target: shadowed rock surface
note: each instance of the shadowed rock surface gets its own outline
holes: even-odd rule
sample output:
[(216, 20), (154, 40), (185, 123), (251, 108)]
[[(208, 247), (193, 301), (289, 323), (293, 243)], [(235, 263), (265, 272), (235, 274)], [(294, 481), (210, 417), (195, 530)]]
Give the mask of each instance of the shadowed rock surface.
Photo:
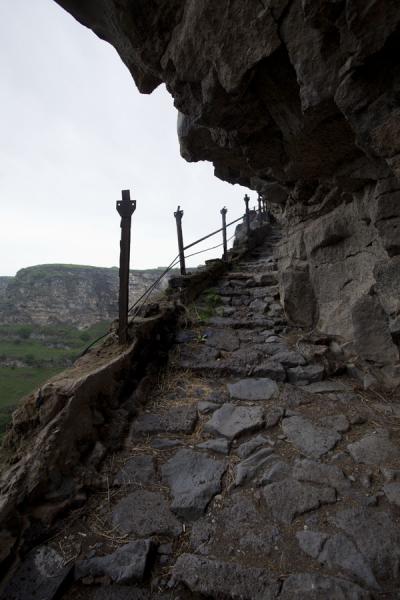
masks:
[(398, 346), (393, 334), (400, 307), (399, 299), (400, 283), (398, 226), (400, 222), (400, 150), (398, 94), (400, 83), (400, 67), (397, 59), (400, 49), (400, 12), (397, 0), (345, 0), (338, 2), (327, 0), (232, 0), (152, 0), (140, 2), (57, 0), (71, 14), (113, 45), (129, 69), (140, 92), (150, 93), (164, 81), (179, 111), (178, 132), (182, 155), (187, 161), (211, 160), (217, 177), (232, 183), (239, 183), (266, 194), (269, 205), (284, 225), (282, 242), (277, 250), (278, 262), (277, 279), (286, 316), (297, 325), (315, 327), (353, 344), (345, 349), (363, 359), (376, 361), (383, 380), (392, 386), (399, 378), (398, 363)]

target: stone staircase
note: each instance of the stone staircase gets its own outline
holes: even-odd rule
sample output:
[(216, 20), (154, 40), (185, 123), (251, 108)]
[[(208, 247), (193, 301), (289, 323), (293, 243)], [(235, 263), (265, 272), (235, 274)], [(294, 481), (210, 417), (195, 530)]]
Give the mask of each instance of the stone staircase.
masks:
[(202, 598), (254, 600), (294, 600), (398, 598), (400, 558), (400, 462), (399, 428), (400, 406), (379, 394), (362, 392), (346, 377), (327, 378), (329, 347), (318, 336), (309, 338), (289, 326), (280, 305), (273, 249), (280, 237), (277, 229), (265, 244), (203, 294), (189, 310), (190, 325), (177, 333), (169, 364), (133, 422), (123, 450), (100, 463), (98, 486), (83, 509), (67, 517), (60, 534), (30, 554), (1, 597), (13, 600), (62, 598), (66, 600), (177, 600)]

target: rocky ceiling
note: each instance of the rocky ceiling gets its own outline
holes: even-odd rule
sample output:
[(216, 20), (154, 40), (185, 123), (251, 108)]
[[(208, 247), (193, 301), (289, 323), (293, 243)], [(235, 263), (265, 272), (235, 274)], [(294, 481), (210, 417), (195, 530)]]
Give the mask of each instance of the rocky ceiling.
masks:
[(351, 357), (384, 367), (398, 365), (398, 346), (400, 335), (400, 0), (57, 0), (67, 11), (115, 47), (141, 92), (150, 93), (164, 81), (179, 111), (178, 132), (183, 157), (189, 161), (212, 160), (218, 178), (264, 192), (283, 225), (284, 234), (279, 254), (281, 296), (287, 316), (298, 325), (316, 328), (339, 338), (351, 347)]

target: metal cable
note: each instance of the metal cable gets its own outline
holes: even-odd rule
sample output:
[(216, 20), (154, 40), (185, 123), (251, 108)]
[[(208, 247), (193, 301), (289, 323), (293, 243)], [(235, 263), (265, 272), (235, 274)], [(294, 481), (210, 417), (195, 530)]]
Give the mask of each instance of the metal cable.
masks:
[[(179, 263), (179, 256), (178, 254), (164, 271), (135, 302), (128, 310), (128, 315), (136, 308), (133, 318), (133, 320), (143, 306), (154, 289), (167, 274), (171, 270)], [(111, 334), (111, 332), (107, 332), (89, 344), (78, 357), (79, 358), (83, 357), (93, 346)], [(188, 255), (184, 258), (189, 258), (223, 246), (223, 241), (222, 243)], [(213, 235), (220, 232), (222, 229), (217, 231), (196, 241), (185, 247), (185, 249), (191, 247)], [(227, 227), (241, 220), (244, 217), (240, 217), (226, 226)], [(235, 232), (231, 237), (227, 239), (227, 243), (232, 240), (235, 235)], [(141, 302), (140, 306), (137, 305)]]

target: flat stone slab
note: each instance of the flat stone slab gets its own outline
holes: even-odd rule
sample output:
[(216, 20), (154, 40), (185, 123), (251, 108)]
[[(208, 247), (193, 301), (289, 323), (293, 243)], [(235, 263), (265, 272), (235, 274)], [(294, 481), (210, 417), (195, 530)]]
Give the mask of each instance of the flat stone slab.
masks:
[(312, 600), (333, 599), (348, 600), (372, 600), (371, 594), (360, 586), (347, 580), (335, 577), (325, 577), (315, 573), (302, 573), (291, 575), (285, 580), (278, 600)]
[(247, 554), (259, 555), (261, 559), (272, 552), (276, 543), (281, 536), (278, 528), (269, 522), (258, 508), (253, 498), (243, 492), (239, 492), (225, 498), (223, 508), (219, 511), (215, 509), (204, 518), (193, 524), (190, 541), (193, 552), (197, 554), (210, 555), (216, 558), (223, 558), (230, 554), (234, 555), (239, 550)]
[(264, 412), (262, 407), (257, 407), (237, 406), (230, 403), (226, 403), (221, 408), (214, 412), (213, 417), (204, 425), (204, 431), (214, 434), (221, 435), (231, 440), (245, 433), (260, 429), (264, 424)]
[(243, 443), (237, 448), (236, 453), (240, 458), (245, 459), (253, 452), (261, 446), (268, 444), (273, 445), (273, 440), (260, 434), (260, 435), (255, 436), (248, 441)]
[(220, 407), (220, 404), (208, 401), (200, 401), (197, 406), (198, 412), (201, 414), (208, 414), (213, 412)]
[(216, 438), (218, 439), (213, 439), (197, 444), (196, 448), (207, 450), (225, 455), (229, 454), (231, 442), (225, 438)]
[(158, 433), (167, 433), (174, 434), (178, 433), (189, 434), (193, 432), (198, 416), (196, 406), (190, 405), (171, 407), (167, 412), (157, 413), (146, 413), (141, 415), (133, 422), (132, 429), (133, 433), (144, 435)]
[(128, 460), (117, 474), (113, 483), (114, 486), (134, 485), (139, 485), (153, 483), (156, 481), (156, 474), (153, 456), (146, 454), (136, 456)]
[(339, 381), (326, 380), (324, 381), (317, 382), (309, 384), (305, 387), (305, 391), (314, 394), (324, 393), (347, 392), (349, 391), (349, 387), (344, 384), (343, 382)]
[(311, 458), (318, 458), (333, 448), (341, 438), (341, 435), (335, 430), (315, 425), (306, 418), (298, 416), (283, 419), (282, 426), (282, 430), (292, 444), (302, 453)]
[(289, 408), (296, 408), (300, 406), (309, 404), (315, 401), (314, 397), (306, 391), (309, 386), (303, 387), (299, 387), (289, 384), (285, 384), (283, 388), (279, 399), (280, 403)]
[(262, 448), (251, 455), (236, 466), (235, 473), (235, 485), (238, 486), (242, 485), (253, 478), (260, 469), (270, 463), (277, 459), (272, 450), (271, 448)]
[(312, 460), (303, 459), (295, 462), (293, 469), (293, 478), (299, 481), (321, 484), (322, 485), (327, 485), (336, 489), (337, 490), (341, 490), (350, 488), (351, 484), (350, 480), (346, 478), (342, 470), (338, 467), (334, 465), (328, 465)]
[(300, 547), (303, 551), (331, 569), (339, 568), (341, 573), (348, 573), (357, 580), (357, 582), (379, 590), (379, 587), (368, 562), (360, 552), (354, 543), (346, 536), (340, 533), (330, 536), (316, 532), (306, 531), (301, 531), (296, 534)]
[(208, 504), (215, 494), (221, 492), (221, 479), (226, 469), (226, 462), (222, 460), (215, 460), (202, 453), (189, 449), (181, 449), (161, 467), (163, 481), (170, 487), (173, 500), (171, 506), (172, 511), (180, 517), (186, 520), (194, 520), (202, 516)]
[(224, 351), (232, 352), (240, 348), (240, 342), (235, 332), (228, 329), (226, 330), (220, 329), (205, 330), (206, 343), (211, 346)]
[(318, 422), (321, 426), (333, 429), (339, 433), (343, 433), (347, 432), (350, 428), (350, 424), (347, 418), (344, 414), (339, 414), (337, 415), (332, 415), (320, 418)]
[(336, 494), (334, 489), (329, 487), (314, 486), (299, 482), (293, 479), (285, 479), (265, 486), (263, 492), (264, 499), (274, 518), (284, 523), (289, 524), (298, 516), (315, 509), (324, 504), (334, 503), (336, 500)]
[(274, 379), (274, 381), (283, 382), (286, 380), (286, 372), (284, 368), (280, 362), (273, 360), (268, 360), (257, 364), (256, 364), (252, 370), (252, 374), (257, 377)]
[(267, 466), (257, 480), (257, 484), (261, 486), (290, 478), (292, 473), (292, 466), (286, 462), (274, 456), (275, 460), (270, 462), (271, 464)]
[(271, 428), (275, 426), (279, 423), (283, 416), (285, 411), (282, 407), (278, 406), (275, 406), (265, 412), (265, 428), (267, 429)]
[(168, 593), (158, 593), (153, 590), (146, 589), (133, 585), (120, 585), (114, 584), (112, 587), (108, 586), (93, 587), (93, 595), (89, 595), (87, 591), (85, 597), (88, 600), (170, 600), (172, 596)]
[(351, 508), (337, 513), (328, 520), (351, 538), (368, 562), (375, 576), (383, 581), (388, 580), (392, 581), (399, 577), (400, 573), (400, 526), (388, 513), (370, 508)]
[(212, 560), (192, 554), (182, 554), (178, 559), (173, 570), (173, 581), (184, 583), (193, 593), (197, 593), (214, 598), (227, 598), (249, 600), (271, 600), (276, 598), (279, 588), (279, 584), (276, 578), (271, 575), (268, 570), (243, 566), (238, 563), (234, 563)]
[(383, 430), (379, 430), (375, 433), (370, 433), (366, 435), (358, 441), (348, 445), (347, 448), (350, 454), (355, 462), (368, 464), (381, 465), (386, 462), (399, 461), (400, 457), (400, 449), (391, 441), (387, 432)]
[(129, 494), (118, 502), (112, 511), (112, 520), (113, 526), (123, 533), (136, 535), (142, 537), (148, 537), (154, 535), (167, 535), (176, 536), (180, 534), (182, 530), (182, 526), (170, 510), (169, 504), (162, 493), (143, 490), (138, 490)]
[(47, 546), (41, 546), (31, 551), (6, 586), (1, 596), (1, 600), (53, 600), (56, 596), (60, 588), (71, 572), (74, 564), (64, 565), (64, 560), (62, 556), (52, 548)]
[(231, 399), (246, 400), (251, 401), (268, 400), (277, 395), (278, 391), (278, 387), (274, 381), (268, 378), (250, 378), (246, 379), (243, 379), (235, 383), (228, 384), (228, 390)]
[(321, 381), (323, 379), (325, 371), (323, 365), (315, 364), (317, 365), (298, 366), (287, 370), (288, 379), (290, 383), (300, 385), (306, 385), (312, 383)]
[(394, 482), (392, 483), (388, 483), (383, 486), (383, 490), (387, 498), (390, 503), (400, 507), (400, 483), (398, 482)]
[(119, 548), (114, 552), (105, 556), (95, 557), (84, 560), (77, 563), (75, 569), (75, 574), (78, 579), (87, 576), (100, 577), (105, 575), (110, 577), (112, 581), (121, 584), (128, 584), (134, 581), (141, 581), (144, 577), (149, 557), (154, 543), (149, 539), (131, 542)]
[(306, 364), (305, 358), (299, 352), (295, 351), (282, 351), (274, 354), (274, 360), (281, 363), (283, 365), (288, 368), (294, 368), (292, 367), (302, 366)]

